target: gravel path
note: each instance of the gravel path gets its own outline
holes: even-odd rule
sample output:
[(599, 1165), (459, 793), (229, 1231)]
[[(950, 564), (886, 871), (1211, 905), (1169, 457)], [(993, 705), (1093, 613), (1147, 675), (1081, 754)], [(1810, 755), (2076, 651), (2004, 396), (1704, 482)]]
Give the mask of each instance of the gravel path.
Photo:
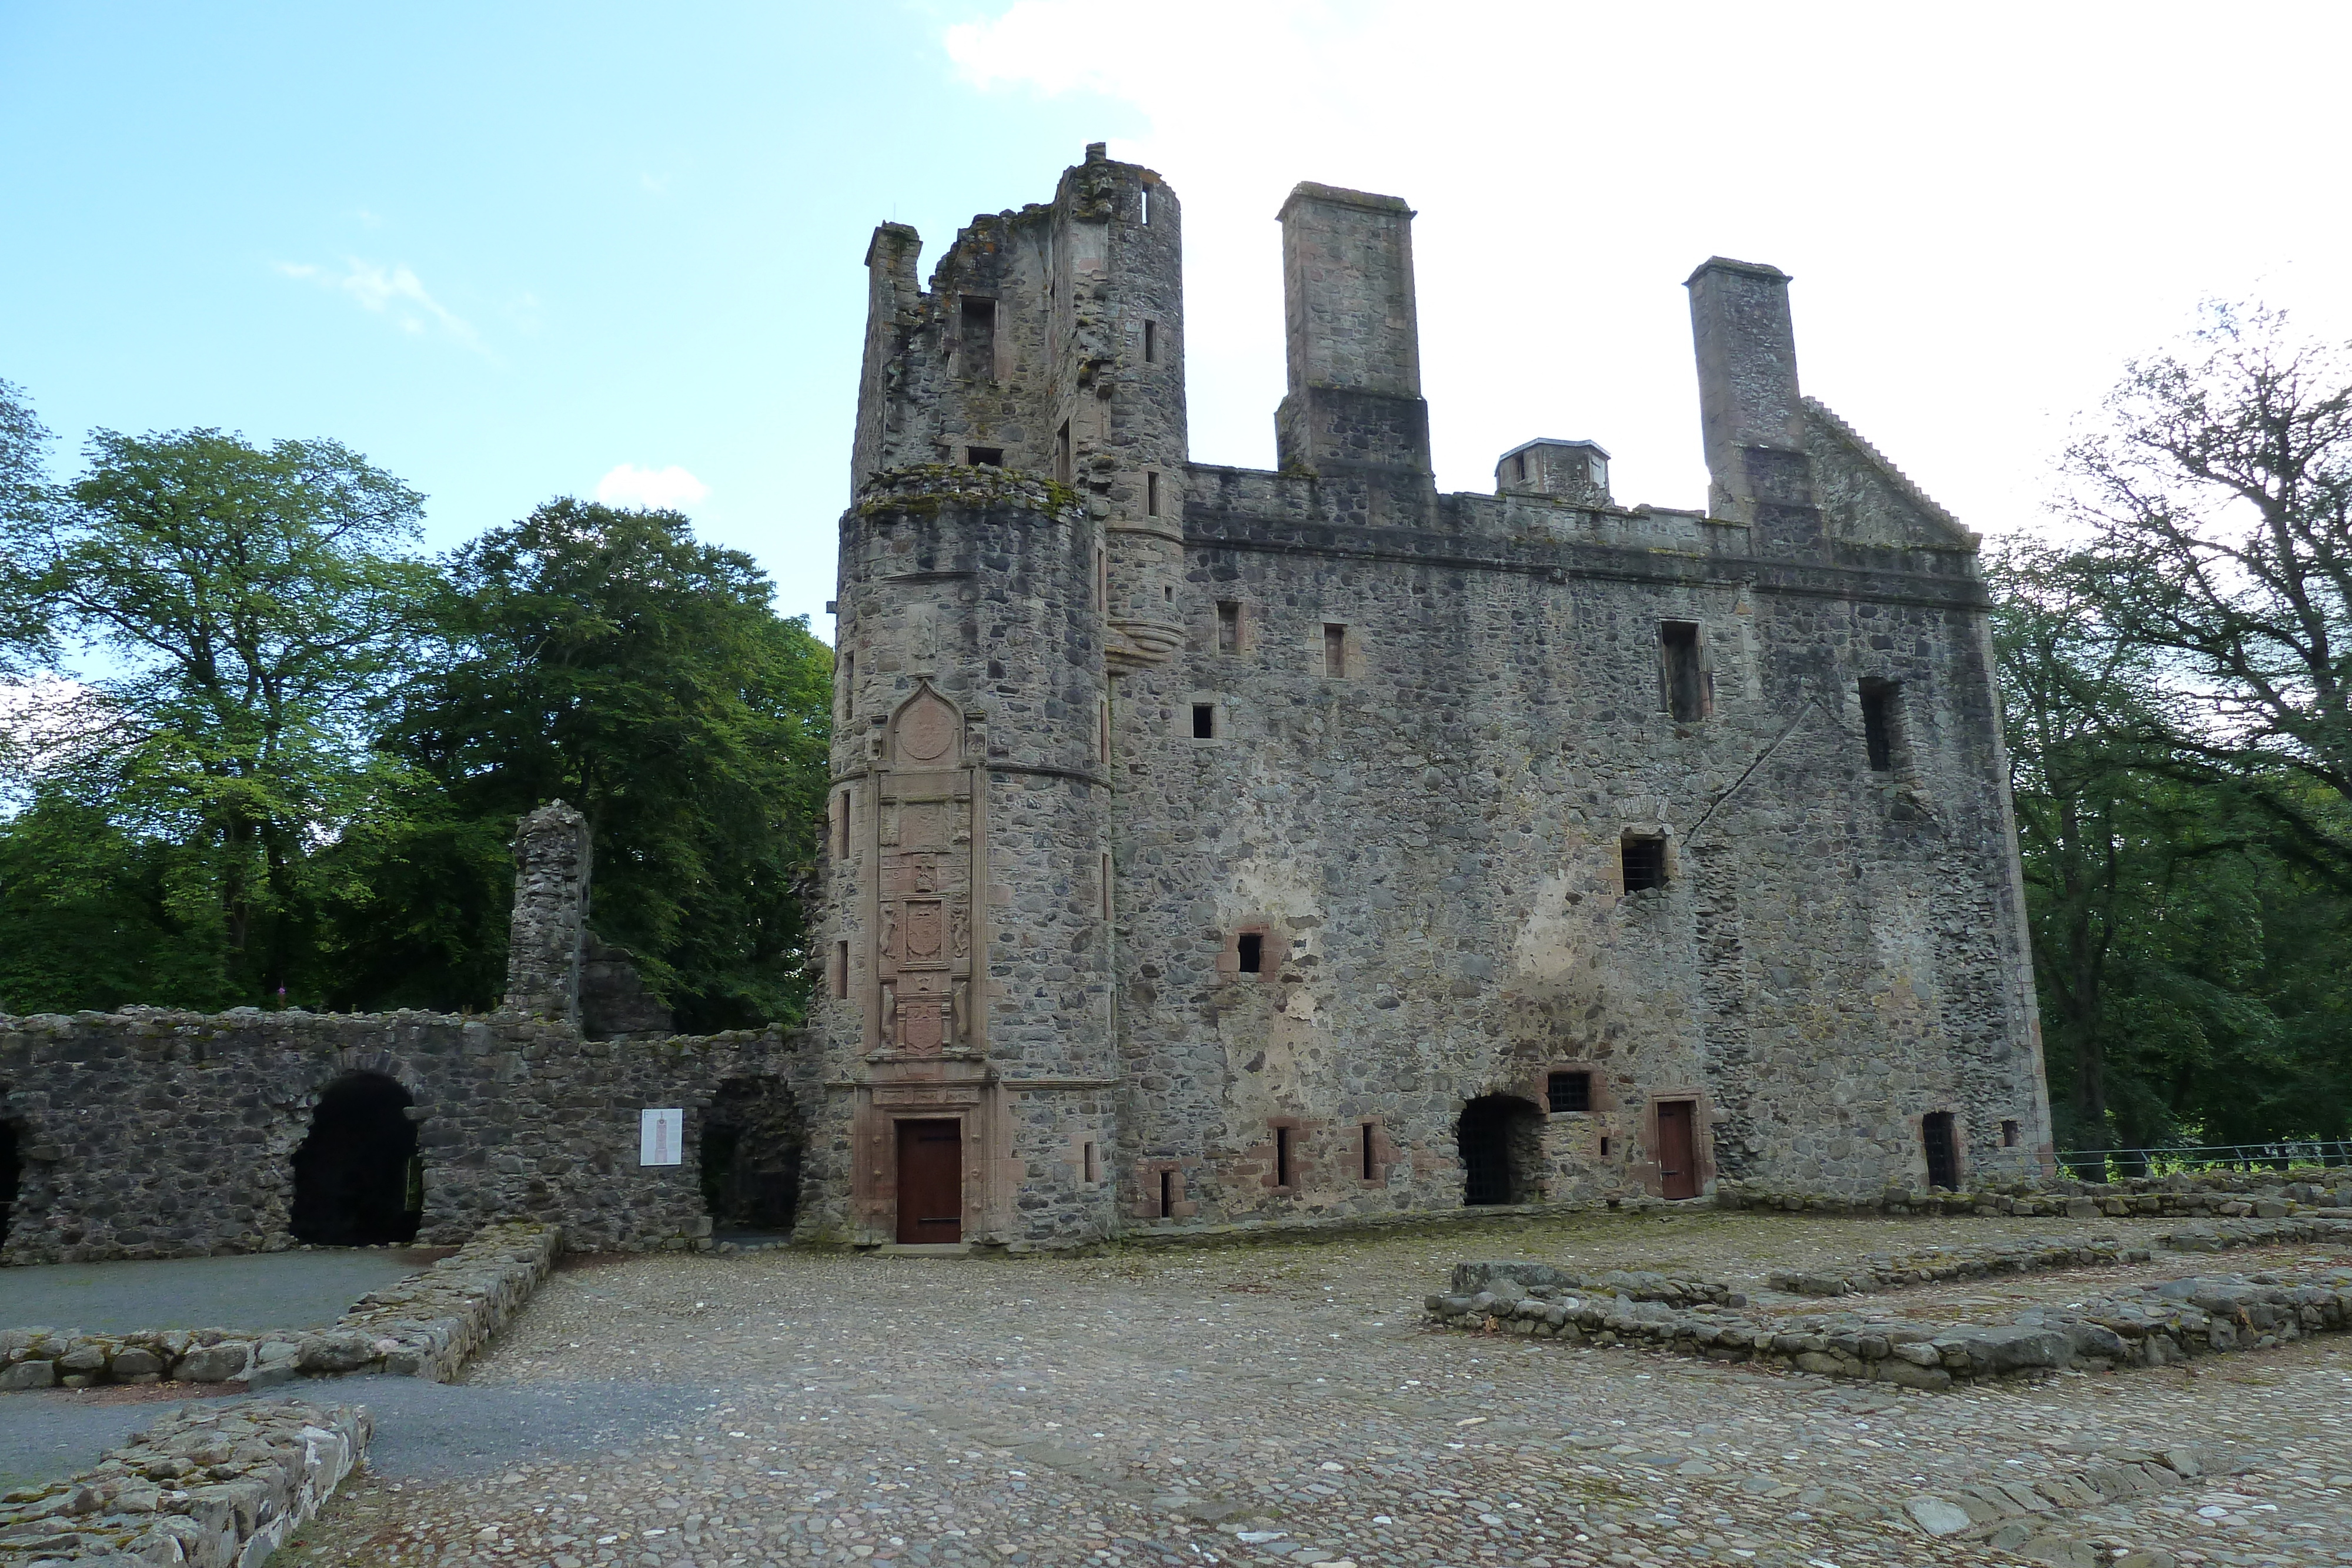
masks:
[(97, 1333), (176, 1328), (316, 1328), (331, 1324), (360, 1296), (427, 1267), (451, 1249), (337, 1249), (162, 1260), (41, 1265), (0, 1270), (0, 1328), (40, 1326)]
[[(346, 1385), (378, 1407), (380, 1438), (370, 1468), (286, 1555), (289, 1563), (709, 1565), (807, 1562), (917, 1564), (1324, 1563), (1401, 1568), (1723, 1563), (1801, 1567), (2019, 1563), (1989, 1546), (1931, 1542), (1886, 1511), (1919, 1491), (2078, 1468), (2118, 1448), (2168, 1447), (2191, 1435), (2252, 1467), (2244, 1475), (2051, 1521), (2109, 1564), (2352, 1564), (2352, 1344), (2329, 1339), (2178, 1369), (1920, 1396), (1654, 1355), (1421, 1331), (1417, 1303), (1464, 1249), (1428, 1235), (1283, 1248), (1064, 1260), (876, 1259), (783, 1254), (573, 1260), (458, 1386)], [(1711, 1217), (1538, 1224), (1507, 1241), (1484, 1233), (1477, 1252), (1706, 1273), (1842, 1259), (1922, 1239), (1982, 1240), (2003, 1226)]]

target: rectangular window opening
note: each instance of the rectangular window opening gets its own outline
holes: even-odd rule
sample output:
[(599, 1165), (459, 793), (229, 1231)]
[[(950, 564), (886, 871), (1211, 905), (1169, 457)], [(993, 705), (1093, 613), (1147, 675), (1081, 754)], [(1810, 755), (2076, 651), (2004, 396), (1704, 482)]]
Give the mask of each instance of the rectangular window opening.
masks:
[(835, 819), (834, 852), (836, 859), (847, 859), (849, 854), (852, 797), (846, 790), (838, 797), (838, 806)]
[(2017, 1120), (2003, 1120), (2001, 1124), (2002, 1143), (2004, 1146), (2011, 1147), (2016, 1146), (2020, 1141), (2021, 1124)]
[(1160, 515), (1160, 476), (1157, 471), (1147, 471), (1145, 476), (1146, 501), (1146, 516), (1156, 517)]
[(1611, 1147), (1611, 1138), (1604, 1135), (1599, 1140), (1599, 1155), (1605, 1158), (1610, 1155)]
[(1708, 704), (1697, 623), (1683, 622), (1660, 622), (1660, 638), (1670, 715), (1676, 722), (1695, 722), (1706, 717)]
[(1236, 948), (1238, 971), (1242, 973), (1259, 974), (1263, 972), (1264, 956), (1264, 935), (1255, 932), (1244, 932), (1238, 935)]
[(1157, 327), (1156, 321), (1147, 319), (1142, 325), (1142, 355), (1145, 364), (1156, 363), (1158, 359)]
[(1585, 1113), (1591, 1111), (1591, 1074), (1587, 1071), (1554, 1071), (1549, 1075), (1547, 1085), (1549, 1108), (1552, 1113)]
[(1360, 1180), (1370, 1181), (1377, 1180), (1376, 1141), (1375, 1124), (1369, 1123), (1360, 1125)]
[(850, 945), (845, 939), (835, 943), (832, 977), (832, 994), (835, 999), (846, 999), (849, 993)]
[(1112, 861), (1108, 851), (1101, 853), (1099, 864), (1101, 917), (1107, 921), (1112, 918)]
[(1109, 700), (1107, 696), (1100, 700), (1098, 706), (1098, 759), (1106, 764), (1109, 762), (1111, 715)]
[(1171, 1170), (1163, 1169), (1159, 1174), (1159, 1217), (1162, 1218), (1172, 1218), (1172, 1208), (1175, 1198), (1175, 1173)]
[(1628, 894), (1663, 887), (1666, 881), (1665, 841), (1661, 837), (1628, 835), (1621, 841), (1621, 857), (1623, 891)]
[(1192, 732), (1194, 738), (1207, 739), (1214, 737), (1214, 706), (1211, 704), (1193, 704), (1192, 707)]
[(1003, 467), (1004, 453), (1003, 448), (969, 446), (965, 448), (967, 465), (975, 466)]
[(1149, 226), (1150, 222), (1150, 189), (1147, 186), (1141, 190), (1139, 203), (1140, 221), (1141, 226)]
[(855, 653), (844, 654), (843, 672), (843, 710), (845, 722), (854, 718)]
[(1222, 653), (1238, 653), (1242, 606), (1237, 601), (1224, 601), (1217, 604), (1217, 651)]
[(994, 345), (997, 302), (992, 298), (966, 296), (961, 298), (960, 323), (960, 348), (962, 357), (962, 372), (969, 379), (995, 381)]
[(1289, 1188), (1295, 1185), (1293, 1140), (1295, 1129), (1286, 1126), (1275, 1127), (1276, 1147), (1276, 1186)]
[(1066, 420), (1057, 430), (1055, 476), (1057, 482), (1066, 486), (1072, 485), (1074, 473), (1072, 439), (1070, 424)]
[(1097, 1142), (1086, 1141), (1082, 1146), (1082, 1178), (1088, 1186), (1097, 1183), (1099, 1178), (1099, 1171)]
[(1323, 630), (1324, 653), (1324, 673), (1327, 677), (1337, 678), (1344, 677), (1346, 674), (1346, 625), (1337, 623), (1325, 623)]
[(1866, 678), (1859, 684), (1867, 760), (1871, 771), (1892, 771), (1899, 726), (1899, 684)]
[(1922, 1119), (1922, 1135), (1930, 1186), (1958, 1191), (1959, 1184), (1958, 1163), (1955, 1115), (1948, 1112), (1927, 1113)]
[(1524, 484), (1528, 476), (1527, 460), (1524, 453), (1514, 457), (1515, 474), (1516, 481)]

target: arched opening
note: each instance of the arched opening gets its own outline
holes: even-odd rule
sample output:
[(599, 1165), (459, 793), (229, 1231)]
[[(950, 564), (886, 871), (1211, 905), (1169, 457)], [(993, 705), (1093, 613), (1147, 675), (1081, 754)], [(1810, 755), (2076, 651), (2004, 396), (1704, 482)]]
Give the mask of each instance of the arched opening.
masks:
[(415, 1238), (422, 1209), (422, 1171), (416, 1127), (405, 1114), (414, 1099), (397, 1082), (376, 1072), (352, 1072), (330, 1083), (314, 1112), (310, 1134), (291, 1156), (295, 1184), (289, 1226), (298, 1240), (317, 1245), (357, 1246), (407, 1243)]
[(763, 1239), (789, 1237), (796, 1211), (802, 1153), (801, 1124), (788, 1087), (775, 1077), (746, 1077), (723, 1080), (703, 1116), (700, 1144), (700, 1182), (715, 1236), (722, 1239)]
[(12, 1121), (0, 1121), (0, 1246), (6, 1242), (21, 1191), (22, 1158), (18, 1123)]
[(1458, 1150), (1465, 1168), (1465, 1206), (1498, 1205), (1533, 1201), (1541, 1197), (1541, 1131), (1544, 1115), (1533, 1103), (1515, 1096), (1497, 1094), (1473, 1099), (1463, 1109), (1457, 1125)]

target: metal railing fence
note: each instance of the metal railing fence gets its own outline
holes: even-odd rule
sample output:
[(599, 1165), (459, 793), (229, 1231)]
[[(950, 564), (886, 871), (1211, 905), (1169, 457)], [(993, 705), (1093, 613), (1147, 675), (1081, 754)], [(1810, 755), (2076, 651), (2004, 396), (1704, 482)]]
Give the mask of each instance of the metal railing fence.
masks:
[(2294, 1139), (2254, 1144), (2181, 1145), (2153, 1148), (2062, 1150), (2054, 1156), (2063, 1173), (2077, 1180), (2104, 1181), (2178, 1174), (2204, 1169), (2284, 1170), (2297, 1168), (2325, 1168), (2352, 1166), (2352, 1140)]

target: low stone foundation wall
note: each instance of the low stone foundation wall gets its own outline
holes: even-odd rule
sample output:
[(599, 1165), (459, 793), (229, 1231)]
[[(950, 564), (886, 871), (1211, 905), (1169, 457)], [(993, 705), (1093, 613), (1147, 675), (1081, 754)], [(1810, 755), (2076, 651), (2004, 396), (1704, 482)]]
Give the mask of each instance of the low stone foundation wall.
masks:
[(1430, 1296), (1426, 1320), (1436, 1326), (1603, 1344), (1630, 1344), (1723, 1360), (1764, 1362), (1830, 1376), (1941, 1391), (1958, 1380), (1981, 1380), (2082, 1366), (2158, 1365), (2210, 1354), (2257, 1348), (2352, 1324), (2352, 1270), (2170, 1280), (2059, 1312), (2030, 1311), (2005, 1323), (1929, 1324), (1877, 1321), (1850, 1312), (1774, 1322), (1614, 1296), (1600, 1297), (1560, 1287)]
[(513, 1222), (487, 1228), (457, 1253), (406, 1281), (363, 1297), (330, 1329), (299, 1333), (214, 1329), (85, 1334), (37, 1327), (0, 1331), (0, 1390), (165, 1381), (268, 1386), (301, 1376), (376, 1372), (447, 1381), (530, 1298), (561, 1249), (561, 1231), (551, 1227)]
[(2319, 1240), (2352, 1240), (2352, 1215), (2333, 1218), (2317, 1214), (2308, 1218), (2263, 1220), (2234, 1220), (2179, 1229), (2159, 1238), (2170, 1249), (2185, 1252), (2212, 1252), (2244, 1247), (2291, 1245)]
[(1516, 1298), (1526, 1294), (1578, 1291), (1678, 1306), (1706, 1304), (1744, 1307), (1747, 1299), (1721, 1281), (1670, 1276), (1642, 1270), (1613, 1270), (1586, 1274), (1565, 1271), (1543, 1263), (1515, 1261), (1465, 1262), (1455, 1267), (1451, 1282), (1452, 1293), (1458, 1296), (1486, 1292)]
[(1828, 1297), (1890, 1291), (1958, 1279), (2150, 1261), (2149, 1249), (2125, 1246), (2118, 1239), (2108, 1237), (2078, 1241), (2021, 1241), (1958, 1248), (1931, 1247), (1900, 1254), (1873, 1254), (1842, 1269), (1774, 1271), (1767, 1277), (1769, 1289), (1805, 1296)]
[(8, 1493), (0, 1502), (0, 1566), (72, 1563), (92, 1568), (146, 1568), (154, 1564), (189, 1564), (195, 1568), (256, 1568), (314, 1512), (364, 1456), (373, 1430), (366, 1407), (283, 1400), (202, 1409), (192, 1406), (165, 1417), (73, 1479)]
[(2314, 1211), (2328, 1218), (2352, 1218), (2352, 1172), (2334, 1168), (2251, 1173), (2222, 1171), (2141, 1178), (2121, 1183), (1988, 1181), (1964, 1190), (1890, 1188), (1878, 1196), (1860, 1198), (1785, 1188), (1761, 1182), (1724, 1178), (1715, 1186), (1714, 1200), (1718, 1208), (1821, 1213), (1948, 1216), (1991, 1214), (2073, 1218), (2274, 1218)]

